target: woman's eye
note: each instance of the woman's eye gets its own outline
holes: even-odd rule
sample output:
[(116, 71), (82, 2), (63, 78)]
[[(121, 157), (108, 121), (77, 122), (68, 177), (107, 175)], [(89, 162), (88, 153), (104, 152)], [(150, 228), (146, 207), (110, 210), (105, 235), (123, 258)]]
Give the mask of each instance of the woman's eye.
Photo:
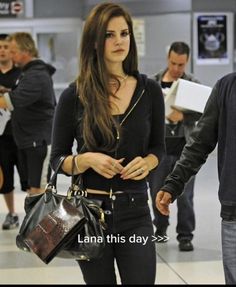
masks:
[[(105, 37), (106, 39), (113, 38), (116, 36), (115, 33), (111, 32), (106, 32)], [(129, 36), (130, 34), (128, 30), (126, 31), (121, 32), (120, 36), (121, 38), (125, 38)]]
[(113, 33), (109, 32), (108, 31), (105, 35), (105, 37), (106, 39), (111, 38), (113, 37)]
[(125, 37), (124, 38), (130, 35), (129, 31), (124, 31), (121, 33), (121, 37)]

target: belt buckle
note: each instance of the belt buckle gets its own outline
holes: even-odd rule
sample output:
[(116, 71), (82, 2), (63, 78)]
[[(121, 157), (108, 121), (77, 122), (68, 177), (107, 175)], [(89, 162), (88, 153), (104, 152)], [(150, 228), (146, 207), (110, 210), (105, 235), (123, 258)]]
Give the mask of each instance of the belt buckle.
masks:
[(110, 187), (109, 198), (112, 199), (113, 193), (112, 187), (111, 189)]
[(113, 200), (113, 201), (117, 199), (116, 198), (115, 192), (114, 194), (112, 188), (110, 188), (109, 197), (109, 198)]
[(110, 199), (115, 200), (116, 200), (117, 195), (119, 194), (123, 194), (125, 192), (121, 191), (117, 191), (113, 192), (112, 188), (110, 188), (109, 197)]

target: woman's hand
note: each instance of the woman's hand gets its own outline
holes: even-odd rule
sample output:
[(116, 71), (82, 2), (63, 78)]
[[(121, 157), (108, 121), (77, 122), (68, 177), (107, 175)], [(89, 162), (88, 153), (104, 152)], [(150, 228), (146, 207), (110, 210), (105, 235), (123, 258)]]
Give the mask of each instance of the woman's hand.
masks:
[(148, 163), (146, 159), (141, 157), (142, 156), (139, 156), (135, 158), (125, 166), (121, 172), (121, 178), (125, 180), (128, 179), (136, 180), (140, 180), (146, 177), (149, 173), (149, 168)]
[(90, 167), (95, 171), (106, 178), (109, 179), (113, 178), (116, 174), (120, 174), (120, 173), (123, 168), (124, 167), (120, 164), (123, 162), (124, 158), (119, 159), (115, 159), (107, 155), (100, 153), (91, 153), (91, 156), (89, 161), (90, 163)]

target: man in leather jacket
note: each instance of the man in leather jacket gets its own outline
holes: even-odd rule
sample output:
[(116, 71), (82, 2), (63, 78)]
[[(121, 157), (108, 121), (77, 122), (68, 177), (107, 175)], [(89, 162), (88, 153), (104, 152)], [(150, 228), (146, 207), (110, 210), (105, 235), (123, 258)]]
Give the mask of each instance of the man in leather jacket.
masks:
[[(156, 194), (164, 183), (165, 179), (172, 170), (176, 162), (179, 158), (183, 148), (189, 136), (201, 114), (190, 111), (181, 111), (173, 108), (166, 116), (166, 133), (165, 137), (166, 149), (166, 154), (158, 167), (149, 177), (149, 184), (152, 197), (154, 217), (153, 223), (156, 227), (155, 235), (157, 238), (157, 243), (164, 243), (168, 241), (167, 232), (167, 228), (169, 224), (169, 217), (161, 214), (156, 208), (155, 203)], [(159, 82), (162, 88), (164, 96), (167, 94), (173, 83), (180, 78), (185, 80), (200, 83), (190, 74), (185, 72), (185, 69), (188, 63), (190, 51), (189, 46), (183, 42), (173, 42), (170, 47), (168, 54), (167, 64), (167, 68), (154, 76), (154, 79)], [(195, 216), (193, 204), (194, 188), (195, 177), (192, 177), (186, 186), (184, 195), (177, 199), (177, 204), (178, 210), (176, 231), (180, 251), (192, 251), (194, 248), (192, 242), (193, 236), (193, 232), (195, 228)]]
[(218, 142), (218, 166), (219, 188), (218, 194), (221, 205), (222, 231), (222, 244), (223, 262), (226, 284), (236, 284), (236, 247), (235, 243), (236, 233), (236, 167), (236, 72), (223, 77), (216, 83), (208, 100), (203, 114), (193, 132), (188, 143), (184, 148), (180, 159), (177, 163), (174, 169), (167, 178), (164, 185), (158, 193), (156, 199), (156, 205), (162, 214), (169, 215), (169, 204), (175, 200), (177, 196), (181, 195), (185, 184), (191, 176), (197, 173), (206, 160), (208, 156), (214, 149)]

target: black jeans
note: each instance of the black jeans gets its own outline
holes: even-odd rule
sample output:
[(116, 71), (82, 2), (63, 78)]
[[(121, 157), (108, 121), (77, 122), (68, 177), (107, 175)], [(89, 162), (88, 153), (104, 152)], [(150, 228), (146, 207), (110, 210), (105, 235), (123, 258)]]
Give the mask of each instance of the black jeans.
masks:
[[(185, 186), (184, 193), (179, 197), (177, 197), (177, 225), (176, 230), (177, 234), (177, 240), (181, 240), (186, 239), (192, 240), (193, 236), (193, 232), (195, 228), (195, 217), (193, 205), (193, 194), (195, 177), (192, 177), (189, 181)], [(150, 175), (149, 180), (149, 184), (153, 203), (154, 219), (153, 223), (158, 230), (164, 230), (168, 227), (169, 223), (169, 216), (166, 216), (160, 213), (156, 207), (155, 202), (156, 194), (161, 188), (164, 184), (165, 179), (173, 169), (176, 162), (179, 158), (178, 156), (166, 155), (156, 170)]]
[[(117, 264), (122, 284), (141, 284), (143, 285), (154, 284), (156, 272), (156, 261), (155, 244), (152, 240), (153, 230), (149, 207), (147, 202), (148, 198), (146, 193), (135, 194), (128, 193), (115, 195), (111, 198), (100, 195), (96, 197), (103, 200), (102, 208), (104, 209), (106, 222), (108, 226), (106, 233), (106, 245), (104, 255), (100, 259), (89, 261), (78, 261), (82, 271), (86, 284), (108, 284), (113, 285), (117, 283), (114, 264), (115, 260)], [(144, 237), (146, 241), (145, 242), (141, 239)]]

